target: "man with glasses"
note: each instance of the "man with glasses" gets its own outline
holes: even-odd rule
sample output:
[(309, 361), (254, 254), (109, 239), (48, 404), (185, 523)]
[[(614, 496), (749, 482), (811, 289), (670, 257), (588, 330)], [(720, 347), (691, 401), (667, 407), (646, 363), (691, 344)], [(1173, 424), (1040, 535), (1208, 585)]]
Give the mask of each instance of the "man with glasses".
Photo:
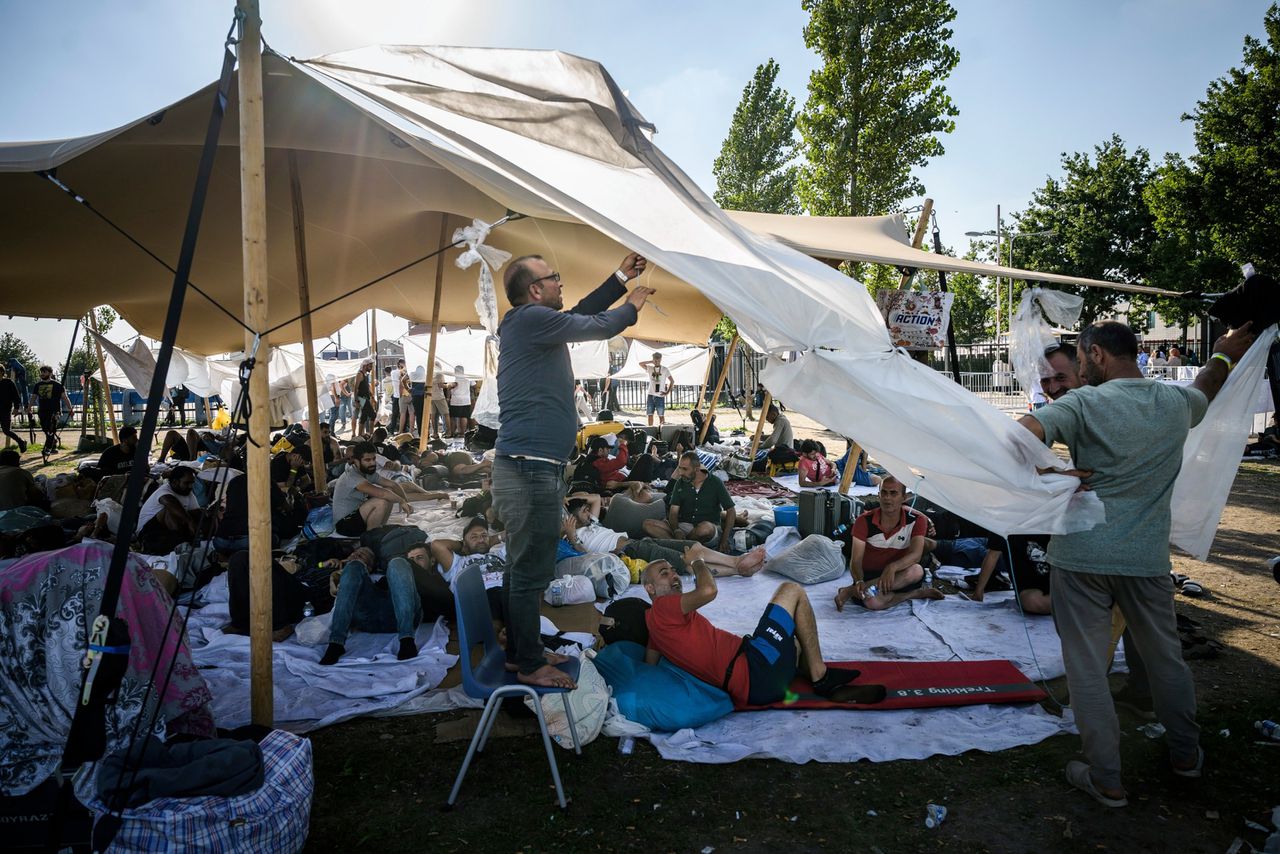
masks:
[[(578, 424), (574, 402), (574, 385), (568, 343), (609, 339), (637, 321), (638, 312), (654, 290), (637, 286), (628, 295), (624, 284), (644, 272), (646, 259), (632, 252), (608, 279), (573, 308), (563, 312), (561, 277), (538, 255), (514, 258), (504, 275), (504, 285), (511, 307), (500, 324), (501, 351), (496, 379), (501, 418), (492, 473), (494, 507), (508, 534), (508, 569), (504, 585), (509, 607), (507, 660), (523, 683), (556, 687), (573, 687), (572, 679), (547, 661), (540, 636), (540, 604), (543, 591), (553, 578), (565, 488), (564, 468), (573, 451)], [(626, 293), (626, 301), (615, 309), (608, 308)]]
[(37, 415), (45, 440), (43, 453), (46, 458), (57, 451), (58, 447), (57, 433), (60, 426), (62, 404), (64, 403), (69, 414), (72, 410), (72, 405), (64, 386), (52, 378), (53, 369), (46, 365), (39, 368), (40, 380), (33, 386), (32, 395), (36, 403)]

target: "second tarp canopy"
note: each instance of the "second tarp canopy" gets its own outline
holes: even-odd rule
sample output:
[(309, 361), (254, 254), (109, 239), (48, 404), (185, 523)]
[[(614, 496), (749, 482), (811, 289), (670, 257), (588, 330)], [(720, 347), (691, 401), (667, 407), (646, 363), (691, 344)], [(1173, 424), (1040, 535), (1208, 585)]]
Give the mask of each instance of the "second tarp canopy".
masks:
[[(443, 376), (452, 377), (458, 365), (463, 367), (465, 376), (474, 382), (483, 378), (486, 333), (480, 329), (465, 328), (443, 331), (438, 336), (436, 351), (437, 370), (443, 371)], [(574, 376), (580, 379), (598, 379), (608, 375), (608, 341), (579, 342), (569, 347)], [(407, 334), (402, 340), (405, 350), (406, 367), (411, 371), (420, 365), (425, 367), (429, 354), (430, 334)]]
[(650, 360), (655, 353), (661, 353), (663, 366), (670, 370), (676, 385), (689, 386), (701, 386), (706, 375), (709, 348), (687, 345), (674, 345), (658, 348), (654, 348), (639, 341), (632, 341), (626, 362), (612, 377), (615, 380), (624, 380), (649, 381), (648, 371), (641, 367), (641, 363)]

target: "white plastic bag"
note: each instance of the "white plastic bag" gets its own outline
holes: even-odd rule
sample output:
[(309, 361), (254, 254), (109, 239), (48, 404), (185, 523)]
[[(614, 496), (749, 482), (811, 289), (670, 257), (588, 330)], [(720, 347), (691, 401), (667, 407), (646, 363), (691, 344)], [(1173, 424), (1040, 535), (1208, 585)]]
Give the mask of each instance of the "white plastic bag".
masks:
[(592, 555), (592, 560), (588, 561), (582, 574), (593, 582), (596, 598), (612, 600), (623, 593), (630, 585), (630, 571), (618, 556), (610, 553)]
[[(575, 689), (565, 694), (546, 694), (541, 697), (543, 715), (551, 738), (561, 747), (572, 750), (575, 746), (564, 709), (566, 696), (572, 712), (579, 745), (583, 746), (594, 740), (599, 734), (607, 714), (611, 697), (609, 687), (590, 659), (583, 656)], [(532, 710), (534, 699), (526, 696), (525, 705)]]
[(777, 526), (764, 542), (765, 553), (768, 560), (772, 560), (787, 549), (801, 541), (798, 528), (794, 526)]
[(1038, 287), (1034, 287), (1024, 291), (1019, 308), (1011, 326), (1010, 341), (1010, 358), (1015, 375), (1024, 392), (1029, 394), (1040, 386), (1040, 377), (1053, 374), (1044, 356), (1044, 349), (1057, 341), (1049, 322), (1060, 328), (1072, 329), (1078, 321), (1083, 304), (1083, 297)]
[(107, 517), (107, 525), (109, 530), (114, 536), (118, 531), (120, 517), (124, 507), (118, 502), (109, 498), (94, 500), (93, 505), (96, 514), (106, 513)]
[(812, 534), (769, 560), (768, 569), (805, 585), (817, 584), (839, 578), (846, 570), (840, 543), (820, 534)]
[(311, 646), (327, 642), (330, 630), (331, 612), (305, 618), (295, 626), (294, 633), (299, 642)]
[(553, 606), (573, 605), (594, 602), (596, 598), (596, 592), (594, 584), (591, 579), (583, 575), (565, 575), (552, 581), (544, 594), (544, 599)]

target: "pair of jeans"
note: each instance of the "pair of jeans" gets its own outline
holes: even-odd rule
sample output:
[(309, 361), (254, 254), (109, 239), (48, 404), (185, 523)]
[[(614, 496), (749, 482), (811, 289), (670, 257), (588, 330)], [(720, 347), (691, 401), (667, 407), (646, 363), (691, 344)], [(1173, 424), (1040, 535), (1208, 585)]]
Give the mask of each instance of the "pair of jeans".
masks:
[(1156, 714), (1166, 729), (1165, 739), (1172, 757), (1179, 762), (1194, 761), (1198, 755), (1199, 735), (1194, 684), (1182, 654), (1173, 601), (1173, 582), (1169, 573), (1156, 577), (1131, 577), (1068, 571), (1053, 567), (1052, 615), (1061, 640), (1071, 705), (1094, 783), (1105, 788), (1121, 788), (1120, 731), (1106, 674), (1111, 660), (1112, 605), (1118, 606), (1126, 620), (1128, 633), (1145, 669)]
[(422, 606), (415, 583), (412, 566), (406, 559), (399, 557), (391, 560), (387, 567), (385, 579), (386, 586), (375, 585), (369, 578), (369, 570), (362, 561), (349, 561), (344, 565), (331, 617), (329, 643), (344, 645), (351, 627), (370, 632), (396, 632), (400, 638), (413, 637), (422, 617)]
[(515, 663), (523, 674), (531, 674), (546, 664), (540, 633), (540, 612), (542, 595), (554, 577), (566, 485), (564, 479), (564, 464), (499, 456), (494, 459), (492, 474), (494, 507), (507, 532), (507, 571), (504, 578), (504, 592), (508, 605), (507, 641), (506, 653), (508, 662)]
[(657, 560), (667, 560), (679, 574), (689, 575), (692, 571), (685, 563), (683, 553), (685, 549), (699, 543), (691, 540), (674, 540), (645, 538), (641, 540), (632, 540), (620, 551), (625, 556), (650, 562)]

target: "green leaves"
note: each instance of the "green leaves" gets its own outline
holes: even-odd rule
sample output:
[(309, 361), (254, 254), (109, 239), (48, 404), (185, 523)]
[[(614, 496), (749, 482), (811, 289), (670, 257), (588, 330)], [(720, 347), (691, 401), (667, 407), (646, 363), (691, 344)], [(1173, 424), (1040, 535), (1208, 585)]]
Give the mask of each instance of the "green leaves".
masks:
[(798, 167), (792, 164), (795, 154), (795, 99), (775, 85), (779, 67), (774, 59), (758, 67), (752, 80), (745, 88), (732, 120), (729, 132), (713, 165), (717, 186), (714, 197), (720, 207), (727, 209), (789, 214), (800, 212), (795, 192)]
[(947, 0), (803, 0), (802, 7), (811, 14), (804, 31), (805, 43), (825, 61), (822, 67), (810, 75), (808, 100), (796, 122), (805, 146), (806, 165), (801, 169), (798, 190), (800, 200), (813, 215), (877, 215), (896, 210), (902, 201), (925, 191), (912, 169), (945, 152), (938, 134), (950, 133), (957, 113), (942, 83), (958, 62), (959, 52), (948, 43), (953, 33), (947, 26), (957, 15)]

